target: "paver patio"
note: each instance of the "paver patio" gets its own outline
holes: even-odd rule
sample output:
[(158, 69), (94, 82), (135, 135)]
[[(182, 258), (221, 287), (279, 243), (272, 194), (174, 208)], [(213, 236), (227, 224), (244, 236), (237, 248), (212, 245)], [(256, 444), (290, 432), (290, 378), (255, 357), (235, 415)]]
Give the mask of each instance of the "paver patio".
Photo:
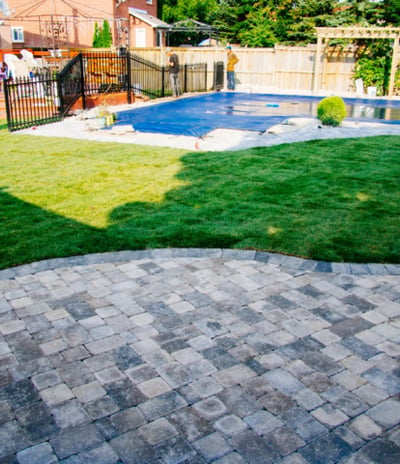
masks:
[(396, 464), (400, 463), (400, 266), (339, 264), (324, 263), (253, 251), (172, 249), (113, 253), (49, 260), (0, 271), (0, 463), (29, 464), (88, 464), (198, 464), (207, 463), (230, 464), (375, 463)]

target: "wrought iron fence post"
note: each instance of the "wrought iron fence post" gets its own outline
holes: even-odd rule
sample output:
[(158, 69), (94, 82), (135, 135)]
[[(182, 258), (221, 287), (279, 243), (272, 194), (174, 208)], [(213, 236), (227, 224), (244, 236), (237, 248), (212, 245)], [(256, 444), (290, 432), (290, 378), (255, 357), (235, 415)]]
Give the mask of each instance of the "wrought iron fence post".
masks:
[(7, 125), (9, 130), (11, 130), (11, 118), (10, 103), (9, 101), (10, 97), (10, 93), (8, 88), (10, 80), (11, 79), (5, 79), (3, 83), (4, 85), (4, 92), (6, 109)]
[(126, 70), (127, 74), (126, 79), (128, 96), (127, 94), (128, 105), (132, 103), (132, 93), (131, 74), (131, 55), (129, 51), (125, 54), (126, 64)]
[(85, 92), (86, 85), (84, 69), (83, 54), (81, 53), (79, 54), (80, 68), (80, 79), (81, 83), (80, 87), (82, 102), (82, 108), (85, 109), (86, 109), (86, 105)]
[(62, 89), (62, 80), (60, 76), (60, 73), (57, 73), (56, 78), (56, 85), (58, 98), (59, 106), (59, 110), (60, 114), (63, 114), (64, 112), (64, 101)]
[(187, 91), (187, 80), (188, 70), (188, 66), (186, 63), (184, 66), (184, 83), (183, 90), (185, 94)]
[(164, 97), (165, 95), (165, 72), (166, 70), (164, 65), (162, 68), (162, 73), (161, 92), (161, 97)]

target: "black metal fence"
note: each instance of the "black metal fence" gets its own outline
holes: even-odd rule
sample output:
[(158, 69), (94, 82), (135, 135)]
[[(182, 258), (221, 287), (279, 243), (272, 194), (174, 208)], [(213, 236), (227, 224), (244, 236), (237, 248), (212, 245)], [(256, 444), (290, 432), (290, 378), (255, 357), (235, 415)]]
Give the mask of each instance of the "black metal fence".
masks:
[[(172, 94), (167, 66), (160, 66), (143, 59), (137, 55), (128, 52), (123, 54), (107, 53), (93, 53), (79, 54), (68, 63), (61, 72), (56, 74), (46, 70), (33, 76), (29, 76), (21, 78), (8, 79), (4, 83), (8, 128), (12, 131), (60, 120), (64, 118), (70, 111), (75, 102), (81, 98), (83, 108), (86, 108), (85, 98), (94, 94), (116, 92), (127, 92), (127, 102), (131, 102), (131, 94), (146, 95), (152, 98), (164, 97)], [(182, 91), (187, 92), (199, 92), (207, 90), (207, 63), (187, 64), (182, 66), (179, 73)]]
[(31, 127), (37, 125), (51, 123), (62, 119), (62, 115), (60, 112), (60, 101), (56, 78), (45, 72), (30, 78), (17, 78), (4, 81), (4, 90), (8, 127), (10, 131)]
[[(136, 55), (129, 55), (130, 71), (130, 77), (131, 87), (135, 94), (143, 94), (153, 98), (157, 98), (172, 95), (172, 91), (169, 78), (169, 70), (168, 66), (160, 66), (154, 63), (148, 61)], [(195, 63), (193, 64), (185, 64), (180, 67), (179, 77), (181, 88), (184, 92), (207, 91), (207, 63)]]
[(134, 54), (128, 54), (128, 61), (130, 64), (130, 79), (131, 87), (135, 94), (139, 95), (143, 94), (148, 96), (151, 98), (155, 98), (164, 97), (166, 92), (166, 86), (168, 83), (168, 79), (166, 79), (166, 73), (165, 68), (142, 58)]
[(185, 64), (183, 68), (183, 92), (207, 91), (207, 63), (201, 63), (197, 64)]
[(84, 84), (85, 82), (83, 70), (83, 61), (82, 56), (80, 53), (68, 63), (64, 68), (56, 77), (57, 88), (59, 97), (59, 110), (63, 118), (68, 112), (73, 104), (82, 96), (84, 101), (85, 91)]
[(129, 82), (128, 78), (129, 74), (129, 54), (119, 54), (103, 52), (99, 53), (94, 52), (82, 54), (82, 65), (84, 73), (83, 77), (84, 81), (84, 89), (85, 95), (91, 95), (99, 93), (120, 92), (129, 90)]

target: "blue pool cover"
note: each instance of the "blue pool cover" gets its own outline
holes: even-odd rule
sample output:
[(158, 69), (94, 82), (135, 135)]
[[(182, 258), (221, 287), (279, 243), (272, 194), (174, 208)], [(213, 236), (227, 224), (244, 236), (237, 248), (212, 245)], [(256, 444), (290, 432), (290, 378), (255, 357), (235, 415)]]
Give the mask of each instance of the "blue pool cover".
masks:
[[(135, 130), (142, 132), (202, 137), (216, 128), (247, 130), (263, 132), (273, 125), (278, 124), (291, 117), (315, 117), (317, 105), (323, 97), (244, 93), (236, 92), (215, 92), (192, 97), (182, 98), (166, 102), (118, 112), (118, 119), (115, 125), (132, 125)], [(400, 119), (400, 102), (390, 100), (352, 99), (344, 99), (351, 117), (361, 120), (366, 119), (386, 119), (386, 110), (390, 107), (392, 119), (384, 122), (398, 123)]]

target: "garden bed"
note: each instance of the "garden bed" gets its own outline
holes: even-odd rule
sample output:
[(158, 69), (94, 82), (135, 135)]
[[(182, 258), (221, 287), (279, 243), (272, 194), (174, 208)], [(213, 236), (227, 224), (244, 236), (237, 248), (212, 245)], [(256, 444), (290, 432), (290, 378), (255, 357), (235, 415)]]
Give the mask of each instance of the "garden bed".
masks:
[[(124, 104), (128, 103), (128, 94), (125, 90), (124, 92), (102, 93), (97, 94), (88, 96), (85, 97), (85, 103), (86, 109), (90, 109), (102, 105), (111, 105), (111, 106)], [(72, 105), (71, 109), (72, 111), (80, 109), (83, 109), (82, 99), (81, 97)], [(135, 102), (135, 97), (133, 93), (131, 95), (131, 103)]]

